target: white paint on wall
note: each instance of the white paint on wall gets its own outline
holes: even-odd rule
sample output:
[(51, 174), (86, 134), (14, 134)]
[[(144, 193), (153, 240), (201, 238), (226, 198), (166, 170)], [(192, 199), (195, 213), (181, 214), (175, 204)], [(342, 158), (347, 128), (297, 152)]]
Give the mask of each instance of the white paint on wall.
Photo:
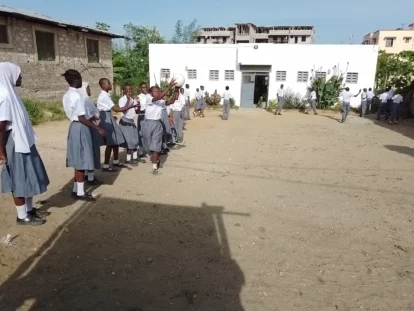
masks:
[[(150, 44), (149, 48), (150, 56), (150, 84), (155, 85), (155, 79), (160, 82), (161, 69), (169, 69), (171, 74), (180, 73), (185, 77), (193, 97), (197, 87), (204, 85), (207, 92), (213, 93), (216, 89), (220, 95), (224, 90), (225, 86), (229, 86), (238, 106), (240, 103), (242, 73), (239, 69), (241, 65), (271, 65), (269, 76), (269, 99), (275, 99), (277, 90), (281, 84), (304, 97), (310, 84), (310, 79), (306, 82), (297, 82), (298, 71), (308, 71), (311, 78), (313, 72), (318, 71), (327, 72), (327, 79), (333, 74), (340, 72), (347, 72), (358, 73), (358, 83), (345, 83), (356, 95), (360, 89), (374, 87), (378, 50), (378, 46), (366, 45), (300, 45), (278, 44), (224, 44), (220, 45), (210, 44), (205, 45), (167, 44)], [(219, 81), (210, 81), (209, 76), (209, 70), (219, 70)], [(286, 71), (286, 81), (276, 81), (276, 71)], [(225, 81), (225, 70), (234, 70), (234, 81)], [(197, 72), (197, 79), (188, 79), (188, 72), (194, 68)], [(350, 104), (356, 108), (360, 103), (360, 98), (355, 98)]]

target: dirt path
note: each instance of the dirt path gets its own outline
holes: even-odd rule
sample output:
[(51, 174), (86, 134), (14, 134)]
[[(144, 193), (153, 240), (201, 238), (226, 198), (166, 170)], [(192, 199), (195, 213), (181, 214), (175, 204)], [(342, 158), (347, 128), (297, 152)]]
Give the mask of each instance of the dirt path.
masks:
[(52, 213), (46, 225), (36, 228), (21, 228), (14, 225), (15, 211), (8, 197), (0, 200), (0, 237), (10, 234), (15, 237), (10, 247), (0, 246), (0, 310), (178, 310), (233, 311), (318, 310), (414, 310), (414, 191), (414, 155), (413, 126), (405, 122), (397, 127), (382, 126), (351, 116), (347, 125), (336, 122), (334, 115), (310, 116), (288, 111), (281, 118), (261, 111), (231, 111), (230, 121), (221, 121), (218, 112), (209, 112), (206, 118), (189, 121), (184, 147), (170, 153), (159, 176), (151, 176), (149, 164), (121, 172), (117, 176), (99, 175), (107, 184), (93, 191), (101, 196), (98, 203), (83, 205), (69, 199), (72, 171), (64, 167), (67, 123), (52, 123), (37, 128), (38, 148), (45, 162), (52, 184), (48, 193), (39, 198)]

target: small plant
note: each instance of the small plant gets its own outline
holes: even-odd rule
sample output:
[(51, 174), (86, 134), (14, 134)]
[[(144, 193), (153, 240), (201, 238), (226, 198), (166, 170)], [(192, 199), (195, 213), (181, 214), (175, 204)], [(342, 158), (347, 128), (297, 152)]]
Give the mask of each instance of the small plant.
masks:
[(221, 101), (221, 97), (217, 92), (217, 90), (215, 90), (215, 92), (211, 95), (210, 96), (208, 92), (205, 93), (205, 98), (206, 104), (212, 106), (216, 106), (220, 105)]
[(298, 93), (293, 92), (292, 90), (288, 88), (285, 92), (284, 95), (284, 104), (283, 108), (286, 109), (300, 109), (305, 106), (305, 105), (302, 100), (302, 96)]
[(61, 103), (50, 103), (41, 105), (41, 108), (44, 108), (44, 117), (45, 117), (44, 121), (58, 121), (63, 120), (67, 117), (66, 116), (65, 112)]
[(193, 99), (195, 98), (191, 99), (190, 103), (190, 107), (194, 107), (195, 105), (195, 99)]
[(230, 101), (230, 107), (231, 109), (235, 109), (238, 110), (239, 108), (240, 107), (236, 105), (236, 102), (234, 98), (231, 98)]
[(33, 125), (37, 125), (41, 123), (42, 122), (44, 117), (44, 113), (40, 106), (37, 102), (30, 100), (23, 100), (26, 110), (27, 111), (31, 121)]
[(277, 103), (276, 99), (272, 99), (268, 101), (268, 104), (266, 109), (267, 111), (271, 111), (275, 109), (276, 109), (277, 105)]

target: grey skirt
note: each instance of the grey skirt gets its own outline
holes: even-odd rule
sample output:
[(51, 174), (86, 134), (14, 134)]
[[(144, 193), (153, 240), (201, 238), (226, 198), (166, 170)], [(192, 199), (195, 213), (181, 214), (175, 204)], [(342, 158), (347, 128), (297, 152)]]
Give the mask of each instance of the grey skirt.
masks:
[(74, 168), (76, 170), (95, 170), (94, 151), (92, 141), (92, 136), (89, 128), (85, 125), (79, 122), (71, 122), (67, 139), (67, 149), (66, 166)]
[(201, 110), (202, 108), (202, 99), (195, 99), (195, 104), (196, 110)]
[(120, 145), (125, 142), (124, 138), (118, 124), (116, 122), (113, 116), (111, 111), (100, 111), (100, 117), (101, 121), (100, 126), (102, 128), (106, 131), (107, 134), (104, 139), (105, 141), (105, 145), (109, 146), (113, 146)]
[(139, 145), (139, 136), (137, 128), (134, 122), (134, 120), (129, 119), (124, 116), (125, 117), (122, 117), (119, 123), (119, 126), (124, 138), (125, 142), (121, 144), (121, 147), (128, 149), (137, 149)]
[(143, 134), (143, 130), (145, 126), (145, 116), (144, 114), (140, 114), (138, 117), (137, 122), (137, 127), (139, 138), (139, 154), (142, 155), (144, 154), (146, 149), (144, 145)]
[(38, 195), (47, 191), (47, 187), (50, 182), (42, 160), (34, 144), (30, 149), (30, 153), (15, 153), (15, 143), (9, 130), (6, 151), (8, 163), (3, 165), (1, 173), (1, 193), (13, 193), (13, 197), (26, 198)]
[(162, 148), (163, 133), (164, 135), (162, 123), (158, 120), (147, 120), (145, 121), (146, 125), (144, 128), (144, 145), (146, 149), (146, 153), (153, 152), (160, 152)]
[(95, 169), (100, 169), (101, 167), (101, 152), (100, 147), (105, 144), (103, 139), (95, 129), (90, 129), (91, 133), (92, 142), (93, 148), (93, 154)]
[(170, 137), (172, 135), (171, 128), (169, 122), (168, 114), (166, 109), (163, 109), (162, 112), (161, 116), (161, 120), (164, 131), (164, 135), (167, 135), (165, 136)]

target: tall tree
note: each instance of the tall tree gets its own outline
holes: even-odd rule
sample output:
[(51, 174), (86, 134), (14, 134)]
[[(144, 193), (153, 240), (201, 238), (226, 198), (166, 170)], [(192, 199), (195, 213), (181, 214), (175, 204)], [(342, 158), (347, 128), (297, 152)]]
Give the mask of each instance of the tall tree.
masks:
[(176, 22), (174, 35), (173, 36), (171, 40), (171, 43), (176, 44), (187, 44), (196, 43), (197, 41), (197, 37), (201, 29), (196, 20), (195, 18), (190, 24), (186, 25), (184, 25), (183, 21), (179, 20)]
[(109, 25), (103, 22), (96, 22), (95, 27), (96, 29), (104, 31), (109, 31), (110, 27)]

